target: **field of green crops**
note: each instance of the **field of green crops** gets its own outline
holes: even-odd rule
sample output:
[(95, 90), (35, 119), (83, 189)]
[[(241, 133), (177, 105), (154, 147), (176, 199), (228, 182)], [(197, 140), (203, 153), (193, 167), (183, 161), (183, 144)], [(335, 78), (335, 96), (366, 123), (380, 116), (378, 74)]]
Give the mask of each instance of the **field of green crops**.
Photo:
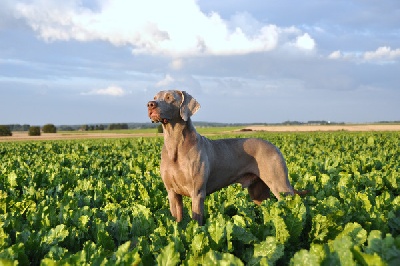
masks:
[(373, 265), (400, 265), (400, 132), (366, 133), (335, 132), (331, 133), (266, 133), (253, 136), (267, 139), (279, 147), (287, 160), (290, 180), (297, 190), (307, 189), (312, 192), (304, 198), (297, 196), (278, 201), (273, 197), (258, 207), (251, 201), (246, 191), (236, 184), (206, 197), (205, 226), (198, 226), (189, 216), (191, 205), (189, 199), (185, 199), (185, 216), (181, 223), (176, 223), (170, 214), (166, 191), (160, 177), (159, 167), (162, 138), (11, 142), (0, 142), (0, 265), (9, 265), (156, 265)]

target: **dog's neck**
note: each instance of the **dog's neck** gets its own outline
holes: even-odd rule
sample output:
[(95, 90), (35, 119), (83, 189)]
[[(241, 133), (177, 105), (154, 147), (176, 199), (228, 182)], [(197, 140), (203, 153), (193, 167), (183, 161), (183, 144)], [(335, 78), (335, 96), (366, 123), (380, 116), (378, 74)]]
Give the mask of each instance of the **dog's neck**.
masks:
[(182, 120), (175, 122), (171, 122), (164, 124), (163, 123), (163, 127), (164, 139), (169, 141), (170, 142), (174, 142), (174, 140), (178, 141), (181, 137), (186, 138), (191, 137), (191, 136), (196, 134), (197, 133), (195, 128), (190, 118), (186, 121)]
[[(177, 158), (178, 150), (185, 149), (189, 149), (195, 142), (198, 134), (190, 118), (186, 121), (171, 122), (169, 123), (163, 124), (164, 144), (167, 149), (169, 156), (175, 161)], [(169, 154), (172, 150), (173, 154)]]

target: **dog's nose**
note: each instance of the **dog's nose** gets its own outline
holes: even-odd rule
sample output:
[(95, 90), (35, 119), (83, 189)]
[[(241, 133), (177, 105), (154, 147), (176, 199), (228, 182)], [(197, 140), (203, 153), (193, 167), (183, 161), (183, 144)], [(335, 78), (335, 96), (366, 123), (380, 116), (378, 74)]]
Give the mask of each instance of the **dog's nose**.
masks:
[(148, 109), (153, 109), (157, 107), (157, 102), (155, 101), (149, 101), (147, 105)]

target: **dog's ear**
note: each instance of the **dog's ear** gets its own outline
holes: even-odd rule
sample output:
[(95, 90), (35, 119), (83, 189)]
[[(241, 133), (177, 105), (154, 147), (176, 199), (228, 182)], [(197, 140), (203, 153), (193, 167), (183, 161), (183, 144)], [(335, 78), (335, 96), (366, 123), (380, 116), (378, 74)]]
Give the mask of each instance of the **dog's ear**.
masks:
[(189, 118), (190, 117), (196, 113), (200, 107), (200, 104), (190, 95), (185, 91), (182, 91), (182, 102), (180, 108), (180, 112), (181, 118), (185, 121), (187, 121)]

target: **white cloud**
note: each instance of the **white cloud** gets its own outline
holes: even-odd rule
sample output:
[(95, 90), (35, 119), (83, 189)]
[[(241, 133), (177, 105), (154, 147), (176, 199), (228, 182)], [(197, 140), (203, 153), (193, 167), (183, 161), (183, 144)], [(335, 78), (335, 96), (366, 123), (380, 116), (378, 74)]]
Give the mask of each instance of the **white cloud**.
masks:
[(164, 79), (156, 83), (156, 87), (164, 87), (169, 85), (173, 83), (176, 80), (173, 77), (168, 74), (167, 74)]
[(315, 48), (316, 44), (314, 40), (308, 33), (304, 33), (302, 36), (298, 36), (296, 39), (296, 43), (295, 44), (298, 48), (308, 50), (312, 50)]
[(113, 85), (103, 89), (94, 89), (88, 92), (84, 93), (81, 94), (83, 95), (97, 95), (116, 96), (124, 96), (126, 93), (123, 89), (117, 86)]
[[(75, 0), (54, 3), (50, 0), (35, 0), (29, 3), (20, 3), (16, 5), (16, 16), (25, 19), (30, 27), (43, 39), (47, 41), (68, 40), (88, 41), (101, 40), (109, 42), (116, 46), (127, 45), (131, 46), (134, 54), (162, 54), (176, 57), (188, 55), (200, 55), (204, 54), (217, 55), (245, 54), (254, 52), (269, 51), (276, 48), (282, 30), (275, 25), (260, 23), (249, 14), (237, 15), (230, 21), (223, 20), (218, 13), (203, 14), (195, 0), (172, 0), (168, 1), (150, 0), (146, 1), (102, 0), (99, 8), (94, 11), (81, 5), (81, 1)], [(296, 45), (301, 48), (309, 50), (315, 48), (315, 41), (306, 33), (302, 35), (301, 31), (298, 31)]]
[(342, 55), (340, 50), (338, 50), (333, 52), (327, 57), (330, 59), (339, 59), (343, 56)]
[(397, 58), (400, 58), (400, 49), (398, 49), (392, 50), (391, 47), (383, 46), (385, 47), (379, 47), (377, 50), (373, 51), (369, 51), (364, 53), (363, 58), (366, 60), (393, 60)]
[(357, 62), (366, 63), (364, 62), (386, 63), (393, 62), (400, 57), (400, 49), (391, 49), (391, 47), (384, 46), (378, 48), (374, 51), (358, 52), (350, 52), (345, 54), (338, 50), (331, 53), (328, 56), (329, 59), (336, 59), (334, 60), (342, 59), (349, 60)]

